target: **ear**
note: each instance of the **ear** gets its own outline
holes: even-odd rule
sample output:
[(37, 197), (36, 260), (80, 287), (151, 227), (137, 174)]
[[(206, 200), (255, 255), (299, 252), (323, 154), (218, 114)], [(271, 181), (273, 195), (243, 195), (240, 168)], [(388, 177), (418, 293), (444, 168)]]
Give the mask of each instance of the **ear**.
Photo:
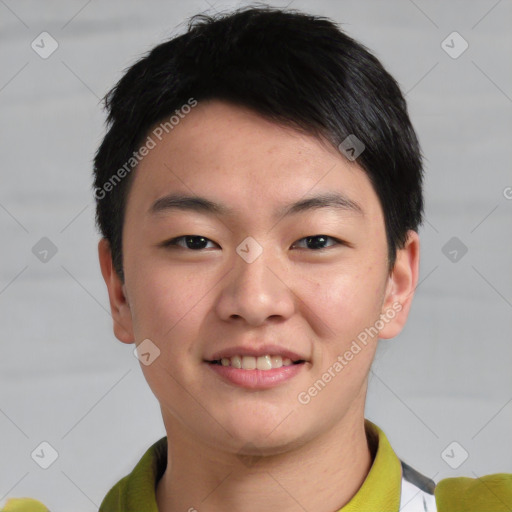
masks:
[(399, 334), (405, 325), (413, 299), (415, 289), (417, 285), (419, 273), (420, 245), (418, 233), (410, 229), (404, 248), (398, 250), (396, 260), (392, 271), (389, 277), (382, 309), (381, 313), (381, 317), (385, 324), (379, 333), (379, 338), (387, 339), (392, 338)]
[(102, 274), (108, 290), (114, 334), (122, 343), (133, 343), (134, 341), (131, 312), (130, 307), (125, 295), (125, 287), (113, 266), (110, 243), (106, 238), (101, 238), (98, 244), (98, 255)]

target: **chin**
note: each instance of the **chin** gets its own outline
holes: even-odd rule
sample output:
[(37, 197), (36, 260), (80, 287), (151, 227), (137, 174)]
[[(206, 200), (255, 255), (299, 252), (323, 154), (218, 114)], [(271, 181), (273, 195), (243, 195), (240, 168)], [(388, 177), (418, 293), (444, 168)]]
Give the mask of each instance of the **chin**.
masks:
[(288, 421), (285, 419), (288, 413), (278, 417), (273, 416), (265, 418), (255, 417), (252, 413), (246, 415), (238, 421), (231, 421), (227, 429), (234, 437), (226, 439), (232, 449), (245, 455), (274, 455), (286, 452), (301, 445), (306, 442), (308, 438), (315, 437), (312, 432), (309, 436), (296, 421)]

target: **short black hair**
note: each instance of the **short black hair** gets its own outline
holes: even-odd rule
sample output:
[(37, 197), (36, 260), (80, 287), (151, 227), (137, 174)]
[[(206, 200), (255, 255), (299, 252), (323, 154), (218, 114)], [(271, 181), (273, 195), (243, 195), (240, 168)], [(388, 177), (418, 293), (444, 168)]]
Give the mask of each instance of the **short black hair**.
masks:
[(347, 35), (330, 19), (289, 9), (280, 9), (264, 5), (255, 5), (212, 16), (200, 13), (189, 20), (186, 32), (155, 47), (131, 67), (105, 97), (104, 102), (108, 114), (106, 134), (95, 156), (94, 165), (94, 193), (96, 200), (96, 222), (102, 234), (110, 243), (114, 268), (124, 283), (122, 256), (122, 230), (127, 196), (139, 156), (137, 150), (151, 129), (192, 101), (217, 99), (248, 108), (271, 121), (318, 137), (339, 149), (350, 135), (363, 143), (364, 150), (356, 160), (367, 174), (380, 201), (384, 216), (388, 248), (389, 270), (393, 268), (397, 250), (405, 245), (408, 230), (418, 231), (423, 215), (422, 181), (423, 177), (421, 149), (408, 115), (406, 102), (397, 83), (380, 62), (367, 48)]

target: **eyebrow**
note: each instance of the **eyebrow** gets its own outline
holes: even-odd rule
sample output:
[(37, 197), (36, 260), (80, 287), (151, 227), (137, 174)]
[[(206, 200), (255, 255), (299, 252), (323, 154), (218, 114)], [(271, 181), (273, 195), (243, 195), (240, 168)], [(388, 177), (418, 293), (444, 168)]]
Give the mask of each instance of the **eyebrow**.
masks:
[[(169, 194), (156, 200), (149, 209), (148, 213), (154, 215), (171, 210), (191, 211), (209, 215), (220, 215), (224, 216), (235, 215), (236, 211), (224, 205), (200, 196), (179, 194)], [(364, 217), (364, 211), (358, 203), (343, 194), (336, 192), (329, 192), (301, 199), (293, 203), (277, 209), (273, 214), (274, 218), (279, 218), (322, 208), (326, 208), (355, 213)]]

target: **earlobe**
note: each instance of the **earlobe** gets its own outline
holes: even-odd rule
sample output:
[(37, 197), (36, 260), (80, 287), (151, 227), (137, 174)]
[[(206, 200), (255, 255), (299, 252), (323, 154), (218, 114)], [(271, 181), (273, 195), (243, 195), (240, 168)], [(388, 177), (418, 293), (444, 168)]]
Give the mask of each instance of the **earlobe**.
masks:
[(379, 338), (387, 339), (392, 338), (400, 333), (406, 322), (409, 313), (418, 279), (419, 271), (420, 245), (418, 233), (411, 230), (408, 233), (408, 238), (403, 248), (398, 250), (396, 260), (392, 272), (388, 279), (385, 297), (383, 305), (381, 317), (385, 317), (387, 321), (379, 334)]
[(131, 314), (130, 306), (126, 297), (126, 288), (119, 277), (113, 266), (110, 244), (107, 239), (101, 238), (98, 244), (98, 254), (102, 275), (107, 287), (113, 323), (113, 328), (115, 336), (123, 343), (134, 343), (134, 339)]

